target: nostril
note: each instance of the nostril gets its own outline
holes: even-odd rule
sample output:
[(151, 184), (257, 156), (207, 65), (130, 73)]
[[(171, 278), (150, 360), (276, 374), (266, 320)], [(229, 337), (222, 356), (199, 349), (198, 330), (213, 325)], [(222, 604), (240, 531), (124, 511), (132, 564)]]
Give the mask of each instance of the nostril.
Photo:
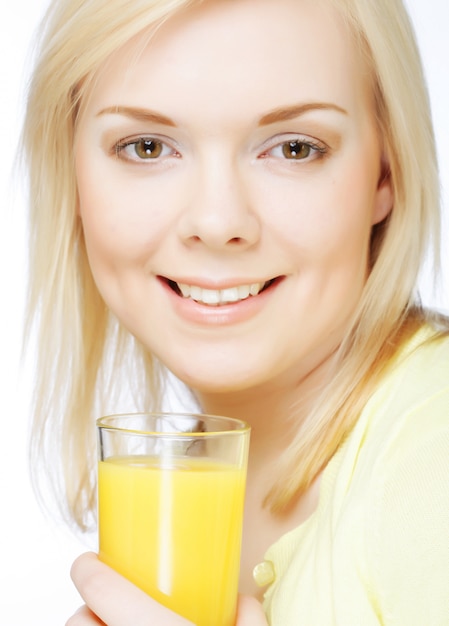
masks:
[[(229, 240), (225, 242), (225, 245), (231, 244), (234, 245), (240, 245), (245, 243), (245, 239), (241, 237), (234, 237), (229, 239)], [(202, 240), (201, 236), (195, 235), (191, 235), (193, 236), (189, 237), (189, 241), (195, 243), (202, 241)]]
[(207, 247), (217, 249), (242, 250), (256, 244), (260, 236), (260, 230), (258, 222), (252, 215), (233, 215), (227, 216), (217, 215), (217, 211), (213, 211), (209, 214), (197, 213), (192, 209), (181, 216), (177, 228), (177, 233), (185, 246), (198, 246), (202, 244)]

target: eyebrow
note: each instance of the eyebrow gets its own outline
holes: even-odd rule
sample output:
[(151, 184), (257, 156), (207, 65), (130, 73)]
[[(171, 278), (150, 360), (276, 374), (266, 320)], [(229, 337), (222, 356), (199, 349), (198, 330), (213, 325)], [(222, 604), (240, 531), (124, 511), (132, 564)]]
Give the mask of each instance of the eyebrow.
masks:
[[(283, 107), (275, 109), (262, 116), (258, 122), (258, 126), (264, 126), (278, 122), (293, 119), (313, 110), (332, 110), (347, 116), (348, 112), (345, 109), (333, 103), (316, 102), (297, 104), (286, 107)], [(156, 123), (172, 127), (177, 127), (176, 123), (170, 118), (158, 112), (138, 107), (122, 106), (117, 106), (104, 107), (96, 116), (100, 116), (108, 114), (122, 115), (139, 121)]]
[(266, 114), (260, 118), (258, 125), (263, 126), (282, 121), (293, 119), (313, 110), (327, 110), (336, 111), (344, 115), (348, 115), (347, 111), (341, 107), (333, 103), (317, 102), (298, 104), (286, 107), (278, 108)]
[(160, 113), (146, 109), (137, 107), (121, 106), (112, 106), (102, 109), (97, 115), (97, 117), (107, 114), (113, 114), (120, 115), (144, 122), (150, 122), (173, 127), (177, 127), (174, 121), (168, 117)]

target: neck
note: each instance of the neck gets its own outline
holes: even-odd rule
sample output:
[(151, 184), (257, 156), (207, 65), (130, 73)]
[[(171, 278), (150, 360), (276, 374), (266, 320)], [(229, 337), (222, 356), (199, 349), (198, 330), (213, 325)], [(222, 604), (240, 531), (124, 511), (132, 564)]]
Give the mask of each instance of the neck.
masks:
[(265, 464), (271, 460), (275, 460), (281, 452), (287, 448), (302, 421), (314, 407), (331, 373), (333, 359), (331, 354), (303, 377), (291, 375), (267, 382), (255, 388), (219, 393), (195, 393), (204, 412), (219, 415), (224, 415), (245, 421), (251, 426), (251, 462)]

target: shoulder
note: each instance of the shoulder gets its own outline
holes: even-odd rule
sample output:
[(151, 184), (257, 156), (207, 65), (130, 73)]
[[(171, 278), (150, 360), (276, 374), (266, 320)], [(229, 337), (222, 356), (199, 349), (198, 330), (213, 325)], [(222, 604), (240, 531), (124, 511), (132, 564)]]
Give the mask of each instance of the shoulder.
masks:
[(430, 339), (430, 333), (425, 328), (412, 338), (396, 357), (388, 372), (365, 406), (355, 426), (329, 465), (329, 481), (328, 491), (335, 489), (337, 484), (343, 507), (343, 499), (352, 501), (350, 494), (366, 504), (370, 510), (374, 494), (380, 498), (383, 490), (393, 489), (399, 477), (405, 476), (404, 481), (422, 456), (429, 471), (442, 472), (449, 468), (449, 337)]
[(390, 382), (393, 386), (400, 384), (404, 396), (418, 397), (449, 388), (449, 335), (436, 335), (429, 326), (425, 326), (412, 337), (402, 348), (392, 363), (390, 371), (386, 378), (386, 384)]
[(400, 357), (384, 391), (380, 423), (374, 428), (373, 435), (378, 435), (377, 458), (373, 465), (372, 488), (366, 519), (368, 553), (374, 586), (379, 590), (379, 602), (385, 614), (392, 617), (390, 624), (440, 624), (449, 614), (449, 484), (449, 338), (420, 342)]
[(377, 503), (379, 509), (391, 510), (391, 504), (381, 505), (396, 493), (407, 494), (407, 503), (413, 503), (413, 493), (422, 498), (424, 490), (429, 498), (434, 493), (449, 495), (449, 336), (430, 340), (424, 331), (415, 338), (399, 356), (392, 370), (366, 407), (366, 418), (365, 442), (371, 466), (377, 472), (370, 477), (381, 498)]
[(410, 438), (405, 430), (405, 446), (401, 449), (402, 436), (397, 438), (395, 455), (389, 455), (379, 472), (366, 512), (365, 523), (365, 540), (372, 585), (377, 591), (378, 601), (383, 614), (393, 616), (386, 624), (429, 625), (446, 623), (449, 614), (449, 425), (433, 424), (421, 438)]
[(424, 327), (403, 348), (393, 362), (388, 373), (368, 402), (361, 416), (362, 428), (371, 434), (373, 438), (382, 448), (382, 455), (387, 457), (390, 452), (392, 457), (405, 454), (409, 446), (412, 448), (438, 431), (446, 431), (449, 427), (449, 336), (433, 337), (429, 329)]

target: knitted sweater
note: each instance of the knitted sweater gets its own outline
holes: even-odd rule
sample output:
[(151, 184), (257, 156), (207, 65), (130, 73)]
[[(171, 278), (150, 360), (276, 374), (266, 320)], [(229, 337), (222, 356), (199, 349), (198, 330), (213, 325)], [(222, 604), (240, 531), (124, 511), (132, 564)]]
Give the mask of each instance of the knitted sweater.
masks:
[(264, 558), (273, 568), (275, 580), (266, 591), (264, 605), (270, 626), (449, 626), (449, 337), (425, 343), (429, 330), (423, 328), (403, 348), (395, 365), (366, 405), (355, 427), (323, 472), (318, 509), (306, 522), (282, 537), (268, 550)]

